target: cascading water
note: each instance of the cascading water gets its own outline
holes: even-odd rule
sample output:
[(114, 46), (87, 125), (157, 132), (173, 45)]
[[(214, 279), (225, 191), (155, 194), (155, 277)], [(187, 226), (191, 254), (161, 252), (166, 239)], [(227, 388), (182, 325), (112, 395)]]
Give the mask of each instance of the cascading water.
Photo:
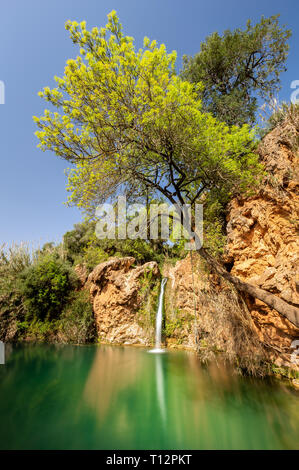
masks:
[(159, 298), (159, 302), (156, 317), (156, 327), (155, 344), (155, 348), (150, 352), (163, 352), (163, 349), (161, 349), (161, 341), (162, 329), (163, 309), (164, 289), (166, 282), (167, 282), (167, 278), (163, 278), (161, 284), (161, 286)]

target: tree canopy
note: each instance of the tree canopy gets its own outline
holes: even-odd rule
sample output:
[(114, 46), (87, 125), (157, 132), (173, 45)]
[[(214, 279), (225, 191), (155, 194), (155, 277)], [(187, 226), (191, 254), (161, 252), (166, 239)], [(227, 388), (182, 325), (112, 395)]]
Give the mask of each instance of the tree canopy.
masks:
[(148, 188), (153, 193), (161, 194), (173, 204), (195, 203), (200, 197), (226, 199), (232, 193), (242, 191), (252, 185), (260, 171), (257, 156), (254, 152), (255, 142), (253, 133), (247, 125), (230, 127), (203, 110), (198, 94), (203, 84), (191, 84), (175, 74), (176, 52), (167, 53), (165, 46), (145, 38), (143, 49), (135, 50), (133, 38), (124, 35), (115, 11), (108, 14), (108, 23), (105, 28), (88, 30), (85, 23), (67, 22), (65, 27), (70, 33), (72, 41), (80, 46), (80, 55), (75, 59), (67, 60), (63, 78), (54, 77), (58, 87), (51, 89), (46, 87), (39, 95), (58, 109), (54, 113), (47, 109), (42, 117), (33, 117), (39, 128), (37, 132), (40, 149), (49, 149), (75, 165), (69, 172), (70, 201), (87, 211), (92, 211), (96, 205), (121, 191), (139, 194), (141, 188)]
[(280, 73), (286, 70), (285, 63), (289, 48), (287, 41), (292, 33), (284, 26), (280, 27), (278, 22), (279, 14), (268, 18), (262, 17), (261, 21), (254, 25), (248, 20), (246, 29), (226, 30), (222, 36), (215, 32), (206, 38), (200, 47), (200, 52), (193, 57), (184, 56), (183, 63), (182, 78), (186, 79), (193, 83), (203, 82), (204, 86), (200, 93), (203, 103), (203, 108), (230, 125), (234, 124), (241, 125), (245, 123), (253, 124), (255, 120), (255, 115), (257, 108), (257, 96), (268, 102), (280, 90)]
[[(105, 200), (121, 191), (139, 195), (141, 187), (148, 188), (154, 193), (161, 194), (180, 209), (183, 222), (189, 217), (184, 208), (184, 204), (202, 201), (211, 205), (227, 201), (232, 194), (236, 194), (256, 186), (261, 169), (255, 149), (254, 134), (245, 123), (241, 126), (229, 125), (218, 120), (204, 109), (198, 95), (204, 85), (190, 83), (175, 74), (176, 52), (167, 54), (165, 46), (145, 38), (143, 49), (135, 50), (133, 38), (124, 35), (115, 11), (108, 14), (108, 23), (105, 28), (88, 30), (85, 23), (67, 22), (66, 26), (74, 43), (80, 45), (80, 54), (76, 59), (67, 61), (63, 78), (56, 77), (57, 87), (53, 89), (46, 88), (39, 94), (61, 112), (45, 110), (44, 116), (33, 118), (40, 129), (36, 133), (43, 150), (49, 149), (76, 166), (70, 170), (69, 186), (71, 201), (89, 212), (96, 202)], [(299, 324), (299, 310), (272, 294), (242, 281), (229, 273), (211, 257), (204, 248), (200, 248), (201, 255), (219, 274), (232, 283), (240, 290), (258, 298), (284, 315), (295, 324)], [(194, 232), (194, 238), (197, 243), (198, 237)]]

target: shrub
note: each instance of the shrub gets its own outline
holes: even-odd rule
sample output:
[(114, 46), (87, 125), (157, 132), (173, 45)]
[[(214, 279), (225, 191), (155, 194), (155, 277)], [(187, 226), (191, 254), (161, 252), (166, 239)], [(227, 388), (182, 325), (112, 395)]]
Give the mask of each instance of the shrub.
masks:
[(48, 253), (41, 257), (34, 263), (22, 272), (19, 284), (26, 308), (28, 312), (27, 318), (33, 318), (41, 320), (49, 320), (58, 318), (65, 304), (72, 289), (76, 288), (77, 282), (76, 275), (72, 270), (68, 263), (64, 261), (55, 253)]
[(22, 299), (22, 295), (18, 286), (18, 282), (20, 275), (32, 262), (32, 253), (28, 245), (24, 244), (12, 245), (10, 247), (2, 246), (0, 248), (0, 340), (5, 341), (10, 341), (15, 340), (18, 334), (16, 326), (16, 321), (24, 317), (25, 311)]
[(20, 322), (20, 321), (16, 324), (18, 331), (18, 339), (29, 341), (44, 342), (49, 342), (49, 343), (57, 341), (57, 332), (59, 321), (57, 320), (48, 321), (46, 320), (42, 321), (40, 320), (34, 319), (30, 322), (26, 321)]
[(24, 270), (30, 266), (31, 262), (31, 257), (32, 255), (28, 246), (24, 244), (14, 245), (7, 248), (3, 245), (0, 249), (0, 289), (1, 311), (5, 303), (13, 309), (13, 305), (19, 303), (20, 299), (20, 293), (16, 290), (17, 281)]
[(95, 222), (84, 222), (82, 223), (75, 224), (73, 230), (66, 232), (63, 237), (63, 246), (66, 254), (67, 260), (72, 263), (76, 264), (79, 257), (81, 257), (83, 252), (88, 246), (90, 239), (93, 237), (95, 229)]
[(139, 265), (149, 261), (154, 261), (161, 262), (166, 254), (170, 257), (178, 256), (178, 251), (176, 246), (169, 246), (163, 240), (149, 242), (140, 238), (134, 239), (116, 240), (108, 239), (97, 239), (95, 232), (95, 222), (85, 222), (75, 225), (73, 230), (66, 233), (63, 240), (63, 248), (67, 259), (73, 264), (85, 264), (89, 270), (93, 269), (96, 265), (106, 260), (111, 257), (123, 257), (130, 256), (134, 257)]
[(74, 292), (71, 297), (67, 306), (62, 313), (60, 322), (59, 329), (62, 334), (64, 342), (85, 343), (94, 341), (96, 333), (93, 312), (91, 304), (89, 300), (89, 295), (87, 291), (80, 291), (78, 292)]
[(74, 265), (78, 264), (85, 265), (88, 270), (88, 271), (92, 271), (94, 268), (96, 266), (102, 262), (106, 261), (109, 257), (105, 251), (97, 246), (91, 245), (87, 246), (89, 247), (84, 248), (83, 252), (79, 255), (74, 258)]

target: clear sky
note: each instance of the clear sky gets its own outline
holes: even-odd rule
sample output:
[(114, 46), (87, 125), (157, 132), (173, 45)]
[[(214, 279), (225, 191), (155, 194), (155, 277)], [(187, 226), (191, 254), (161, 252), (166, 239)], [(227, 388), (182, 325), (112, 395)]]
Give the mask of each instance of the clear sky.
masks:
[(281, 23), (292, 29), (293, 33), (287, 71), (282, 77), (282, 89), (280, 99), (290, 100), (290, 81), (299, 80), (299, 4), (297, 0), (83, 0), (0, 0), (0, 80), (5, 83), (5, 104), (0, 106), (0, 149), (1, 163), (0, 186), (0, 243), (7, 242), (31, 241), (38, 243), (60, 239), (64, 232), (72, 228), (73, 224), (82, 220), (78, 209), (65, 207), (63, 203), (67, 198), (64, 170), (68, 164), (50, 152), (43, 153), (36, 148), (37, 142), (32, 115), (41, 115), (46, 104), (36, 94), (42, 87), (55, 85), (54, 75), (62, 76), (66, 59), (77, 56), (77, 50), (70, 40), (64, 26), (65, 20), (87, 21), (87, 28), (106, 25), (106, 16), (113, 8), (117, 11), (126, 34), (135, 37), (137, 46), (141, 47), (144, 35), (165, 43), (168, 51), (175, 49), (178, 53), (179, 65), (182, 55), (196, 53), (205, 37), (215, 31), (221, 32), (228, 28), (244, 27), (248, 18), (255, 22), (263, 15), (281, 14)]

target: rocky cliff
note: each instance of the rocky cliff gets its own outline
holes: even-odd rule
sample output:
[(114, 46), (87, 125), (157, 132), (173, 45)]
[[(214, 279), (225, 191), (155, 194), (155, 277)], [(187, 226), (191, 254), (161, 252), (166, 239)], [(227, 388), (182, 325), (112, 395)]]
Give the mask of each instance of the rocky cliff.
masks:
[[(238, 357), (239, 367), (251, 367), (253, 359), (261, 363), (269, 359), (278, 365), (295, 366), (291, 359), (293, 341), (299, 338), (299, 330), (285, 318), (259, 301), (239, 295), (231, 285), (209, 272), (208, 268), (194, 252), (174, 265), (164, 264), (163, 275), (168, 277), (165, 299), (165, 319), (164, 338), (168, 347), (182, 347), (200, 351), (204, 357), (209, 358), (220, 352), (231, 359)], [(299, 306), (299, 225), (298, 130), (295, 124), (289, 121), (283, 123), (264, 138), (258, 150), (267, 173), (260, 190), (254, 196), (231, 201), (227, 216), (227, 241), (223, 261), (229, 271), (241, 279), (275, 294), (294, 306)], [(153, 339), (157, 295), (159, 291), (160, 275), (157, 263), (153, 262), (133, 268), (134, 258), (119, 258), (98, 265), (85, 281), (84, 271), (78, 273), (91, 295), (98, 333), (100, 340), (113, 343), (150, 345)]]
[[(268, 173), (261, 190), (253, 197), (244, 200), (238, 199), (232, 201), (228, 215), (227, 232), (228, 237), (225, 260), (230, 266), (232, 274), (247, 282), (273, 293), (295, 306), (299, 306), (299, 183), (298, 160), (298, 130), (292, 122), (286, 121), (264, 137), (259, 149), (260, 157)], [(278, 363), (288, 363), (291, 351), (291, 345), (294, 340), (299, 338), (299, 330), (286, 319), (257, 300), (247, 299), (249, 308), (260, 338), (269, 347)]]
[(152, 293), (156, 285), (156, 281), (160, 276), (160, 272), (156, 262), (148, 262), (141, 266), (133, 267), (135, 260), (132, 256), (124, 258), (114, 258), (97, 266), (88, 277), (84, 287), (89, 289), (94, 312), (98, 336), (100, 341), (119, 344), (139, 344), (146, 345), (150, 343), (153, 333), (153, 326), (151, 320), (152, 311), (155, 307), (151, 304), (154, 297)]
[[(229, 270), (240, 279), (273, 293), (295, 306), (299, 306), (299, 211), (298, 130), (293, 122), (286, 121), (271, 132), (264, 138), (258, 150), (267, 173), (260, 191), (253, 196), (245, 199), (234, 199), (230, 204), (227, 217), (227, 243), (223, 260)], [(190, 254), (186, 259), (178, 262), (175, 267), (168, 267), (165, 273), (169, 276), (174, 294), (168, 306), (168, 314), (175, 325), (175, 315), (197, 324), (197, 328), (187, 328), (184, 321), (176, 322), (185, 324), (182, 329), (174, 328), (174, 337), (168, 340), (170, 345), (180, 343), (188, 347), (199, 347), (208, 345), (210, 350), (215, 349), (232, 353), (250, 354), (250, 341), (259, 356), (270, 359), (277, 364), (297, 368), (291, 358), (294, 342), (299, 339), (299, 329), (278, 313), (259, 301), (249, 297), (241, 299), (226, 283), (214, 276), (208, 275), (203, 264), (193, 255), (193, 278)], [(237, 339), (236, 326), (245, 322), (244, 330), (237, 333), (245, 337), (242, 346)], [(198, 331), (198, 338), (194, 336), (194, 331)], [(237, 319), (240, 313), (242, 318)]]

